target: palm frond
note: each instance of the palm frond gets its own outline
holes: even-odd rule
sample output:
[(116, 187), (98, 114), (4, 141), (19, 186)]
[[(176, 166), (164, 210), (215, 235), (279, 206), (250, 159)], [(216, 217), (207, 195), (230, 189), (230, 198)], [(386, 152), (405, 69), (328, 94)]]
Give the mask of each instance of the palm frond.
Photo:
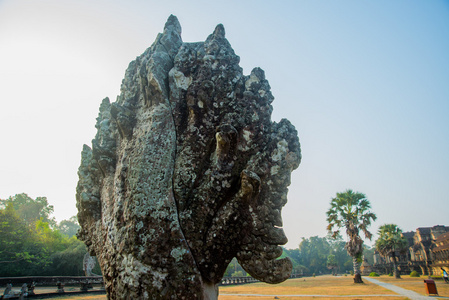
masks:
[(378, 231), (379, 237), (374, 244), (376, 248), (382, 256), (387, 256), (392, 255), (395, 251), (404, 252), (408, 247), (408, 243), (406, 239), (402, 235), (402, 230), (395, 224), (385, 224), (380, 226)]

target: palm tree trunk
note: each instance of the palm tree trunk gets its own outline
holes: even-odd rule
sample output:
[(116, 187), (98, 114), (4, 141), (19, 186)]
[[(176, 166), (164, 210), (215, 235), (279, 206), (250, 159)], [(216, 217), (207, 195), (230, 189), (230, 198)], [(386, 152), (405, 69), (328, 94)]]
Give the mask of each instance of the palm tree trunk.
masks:
[(357, 260), (357, 257), (354, 256), (353, 258), (353, 262), (354, 278), (354, 283), (363, 283), (361, 276), (360, 268), (359, 264)]
[(394, 251), (392, 255), (393, 265), (393, 269), (394, 275), (396, 279), (401, 279), (400, 275), (397, 268), (396, 259), (396, 258)]

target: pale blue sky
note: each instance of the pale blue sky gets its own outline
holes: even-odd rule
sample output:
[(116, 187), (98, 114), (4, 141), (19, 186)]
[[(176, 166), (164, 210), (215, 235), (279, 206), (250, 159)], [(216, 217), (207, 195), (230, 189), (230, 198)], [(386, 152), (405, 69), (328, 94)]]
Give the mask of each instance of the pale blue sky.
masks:
[(33, 197), (46, 195), (55, 208), (55, 216), (61, 220), (76, 214), (74, 194), (82, 144), (89, 144), (95, 133), (94, 125), (100, 102), (105, 96), (116, 99), (127, 64), (150, 46), (170, 14), (177, 15), (183, 29), (182, 37), (185, 42), (204, 41), (218, 23), (224, 24), (227, 38), (240, 58), (245, 75), (258, 66), (264, 69), (275, 97), (273, 119), (288, 118), (297, 128), (302, 146), (303, 162), (293, 174), (288, 203), (283, 211), (284, 227), (289, 239), (288, 248), (297, 247), (301, 237), (326, 234), (325, 212), (334, 193), (350, 188), (366, 194), (378, 218), (371, 228), (374, 233), (382, 223), (396, 223), (407, 232), (418, 227), (449, 224), (449, 1), (222, 1), (216, 4), (212, 1), (74, 0), (0, 0), (0, 131), (2, 139), (0, 150), (0, 199), (23, 191)]

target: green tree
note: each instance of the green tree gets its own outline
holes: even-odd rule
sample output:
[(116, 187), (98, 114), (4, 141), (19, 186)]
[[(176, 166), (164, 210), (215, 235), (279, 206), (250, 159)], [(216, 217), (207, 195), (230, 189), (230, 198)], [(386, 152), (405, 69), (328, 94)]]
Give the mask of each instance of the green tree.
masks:
[(68, 236), (68, 237), (72, 237), (76, 235), (77, 232), (80, 227), (76, 216), (72, 216), (70, 219), (66, 220), (62, 220), (56, 227), (60, 232)]
[(31, 226), (34, 226), (35, 222), (41, 219), (45, 222), (49, 223), (53, 228), (56, 224), (54, 217), (49, 217), (54, 211), (54, 207), (48, 203), (47, 197), (38, 197), (35, 199), (33, 199), (24, 193), (14, 195), (5, 200), (0, 200), (0, 208), (4, 208), (8, 203), (12, 203), (15, 210), (18, 214), (25, 222)]
[(55, 252), (51, 257), (52, 265), (47, 270), (48, 275), (56, 274), (60, 276), (84, 276), (83, 265), (83, 258), (87, 251), (87, 249), (83, 242), (78, 240), (76, 237), (71, 237), (68, 241), (67, 247), (64, 250)]
[(360, 230), (364, 232), (366, 238), (371, 239), (373, 235), (367, 230), (371, 223), (371, 222), (377, 219), (376, 215), (370, 211), (371, 206), (369, 201), (363, 193), (355, 192), (349, 189), (342, 193), (337, 193), (335, 198), (331, 199), (330, 208), (327, 212), (327, 220), (328, 224), (327, 229), (332, 234), (333, 238), (338, 236), (341, 228), (345, 228), (348, 239), (345, 247), (349, 255), (353, 258), (354, 276), (354, 283), (363, 283), (360, 271), (360, 263), (363, 251), (363, 241), (359, 234)]
[(40, 220), (36, 222), (35, 233), (37, 239), (35, 245), (36, 249), (40, 249), (37, 255), (40, 259), (35, 264), (41, 271), (48, 273), (47, 269), (51, 269), (52, 261), (52, 256), (56, 253), (62, 251), (67, 248), (69, 243), (68, 241), (69, 239), (57, 230), (52, 229), (48, 223)]
[(337, 261), (338, 267), (338, 269), (342, 272), (346, 272), (351, 270), (353, 266), (352, 261), (352, 259), (348, 254), (345, 248), (346, 243), (345, 242), (340, 234), (333, 238), (330, 234), (326, 237), (331, 247), (331, 251), (330, 254), (335, 255)]
[[(49, 223), (43, 221), (42, 218), (30, 224), (15, 210), (13, 201), (7, 201), (3, 209), (0, 209), (0, 272), (1, 276), (22, 276), (45, 275), (79, 275), (79, 273), (73, 265), (77, 264), (82, 271), (82, 259), (86, 251), (84, 244), (74, 238), (71, 239), (57, 230), (50, 227)], [(67, 271), (60, 273), (63, 264), (65, 264)], [(81, 250), (83, 253), (79, 259)], [(57, 253), (63, 254), (58, 256)]]
[(244, 277), (246, 273), (244, 275), (244, 272), (240, 270), (238, 271), (237, 271), (231, 274), (233, 275), (230, 276), (235, 277)]
[[(316, 273), (314, 274), (328, 273), (327, 261), (328, 255), (334, 255), (337, 264), (337, 268), (344, 272), (352, 268), (347, 266), (348, 261), (352, 267), (352, 260), (345, 249), (345, 243), (339, 235), (334, 239), (329, 237), (320, 237), (316, 236), (308, 238), (304, 238), (303, 237), (298, 249), (283, 251), (288, 255), (293, 252), (297, 254), (289, 256), (294, 262), (295, 259), (298, 263), (297, 270), (298, 268), (297, 274), (301, 274), (301, 272), (309, 274)], [(293, 262), (294, 268), (296, 264)]]
[(31, 261), (32, 255), (28, 252), (31, 248), (30, 242), (32, 234), (31, 230), (24, 221), (20, 217), (14, 209), (12, 203), (7, 203), (5, 208), (0, 210), (0, 274), (5, 274), (14, 273), (15, 266), (23, 264), (23, 262), (27, 262)]
[(292, 275), (305, 274), (303, 273), (308, 272), (308, 269), (304, 266), (299, 264), (300, 258), (298, 249), (289, 249), (283, 248), (283, 252), (279, 259), (286, 257), (290, 258), (293, 267), (292, 271)]
[(379, 236), (375, 243), (375, 246), (380, 255), (386, 258), (390, 259), (393, 265), (393, 271), (396, 279), (401, 279), (400, 275), (397, 269), (396, 258), (397, 257), (396, 253), (404, 253), (408, 247), (408, 243), (406, 239), (402, 235), (402, 230), (395, 224), (385, 224), (380, 226), (378, 232)]
[(291, 262), (298, 264), (300, 260), (299, 253), (298, 249), (289, 249), (283, 248), (283, 253), (281, 257), (279, 258), (288, 257), (293, 261)]
[[(35, 200), (24, 194), (19, 194), (4, 200), (0, 200), (0, 276), (7, 276), (76, 275), (83, 275), (83, 258), (87, 251), (85, 245), (73, 236), (79, 226), (75, 217), (62, 221), (58, 226), (50, 216), (53, 211), (53, 207), (49, 205), (45, 197), (39, 197)], [(94, 272), (98, 274), (101, 272), (97, 264)]]
[(336, 259), (335, 255), (331, 254), (327, 256), (327, 262), (326, 264), (328, 269), (330, 269), (332, 273), (332, 275), (336, 275), (338, 267), (338, 263)]
[(233, 258), (229, 264), (224, 274), (224, 276), (228, 276), (226, 277), (233, 276), (237, 276), (233, 274), (240, 271), (242, 272), (237, 274), (244, 274), (241, 276), (245, 276), (246, 272), (241, 266), (238, 262), (236, 258)]
[(4, 209), (0, 209), (0, 235), (1, 239), (0, 252), (0, 260), (3, 262), (0, 265), (0, 273), (3, 276), (15, 276), (42, 275), (42, 273), (51, 263), (50, 257), (53, 252), (62, 249), (61, 240), (54, 241), (54, 234), (47, 223), (40, 220), (33, 225), (27, 223), (18, 213), (13, 207), (13, 203), (9, 202)]
[(312, 273), (318, 274), (323, 273), (327, 273), (327, 269), (326, 265), (327, 257), (332, 251), (331, 247), (327, 239), (323, 237), (313, 236), (307, 239), (304, 238), (303, 237), (298, 249), (299, 255), (299, 261), (300, 265), (304, 266)]

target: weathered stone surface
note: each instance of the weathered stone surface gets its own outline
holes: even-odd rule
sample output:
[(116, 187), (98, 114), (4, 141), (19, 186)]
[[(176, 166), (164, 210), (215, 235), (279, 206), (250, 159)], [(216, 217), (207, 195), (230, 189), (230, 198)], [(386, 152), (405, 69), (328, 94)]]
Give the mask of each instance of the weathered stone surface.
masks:
[(235, 256), (247, 272), (257, 279), (270, 283), (278, 283), (289, 277), (292, 268), (289, 259), (277, 259), (282, 253), (281, 245), (287, 242), (282, 227), (281, 209), (286, 203), (291, 171), (298, 167), (301, 157), (299, 140), (295, 128), (285, 118), (278, 123), (271, 121), (273, 95), (263, 70), (255, 68), (249, 76), (243, 76), (238, 59), (225, 36), (225, 30), (220, 23), (205, 42), (183, 43), (181, 39), (181, 28), (175, 16), (170, 16), (162, 34), (158, 35), (153, 45), (129, 65), (122, 83), (121, 93), (116, 102), (111, 104), (107, 98), (102, 101), (96, 127), (98, 131), (91, 148), (84, 145), (77, 189), (78, 216), (81, 227), (79, 236), (97, 257), (102, 269), (109, 299), (216, 299), (218, 292), (217, 284), (221, 279), (230, 260)]

